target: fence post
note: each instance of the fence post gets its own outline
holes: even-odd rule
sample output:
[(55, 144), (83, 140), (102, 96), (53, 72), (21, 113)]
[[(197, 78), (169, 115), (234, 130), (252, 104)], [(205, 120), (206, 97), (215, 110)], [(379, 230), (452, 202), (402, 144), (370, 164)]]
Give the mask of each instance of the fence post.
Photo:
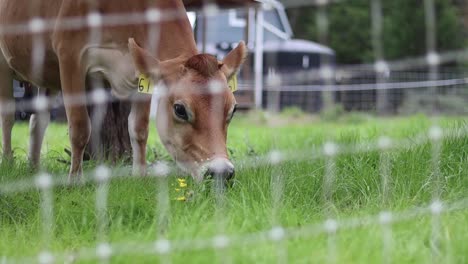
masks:
[(382, 14), (382, 7), (381, 0), (371, 0), (371, 11), (372, 33), (372, 41), (375, 60), (376, 86), (376, 109), (378, 114), (383, 115), (388, 114), (390, 110), (389, 107), (389, 91), (382, 86), (387, 80), (389, 74), (389, 70), (388, 66), (384, 60), (383, 44), (382, 33), (383, 19)]
[(262, 108), (263, 94), (263, 39), (263, 23), (264, 19), (263, 12), (263, 7), (261, 6), (256, 9), (256, 14), (255, 47), (255, 65), (254, 69), (255, 73), (255, 91), (254, 95), (255, 101), (255, 106), (258, 110)]

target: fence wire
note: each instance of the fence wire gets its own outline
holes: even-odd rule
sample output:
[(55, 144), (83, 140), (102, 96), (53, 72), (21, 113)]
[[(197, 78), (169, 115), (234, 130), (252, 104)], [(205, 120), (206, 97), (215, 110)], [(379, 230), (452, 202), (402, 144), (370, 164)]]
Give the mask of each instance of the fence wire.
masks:
[[(157, 178), (157, 211), (158, 235), (152, 243), (135, 242), (115, 243), (108, 238), (108, 219), (107, 215), (110, 183), (115, 179), (129, 177), (132, 169), (122, 168), (111, 168), (101, 165), (94, 170), (86, 172), (80, 182), (71, 183), (68, 179), (68, 174), (56, 175), (41, 173), (32, 179), (25, 178), (15, 182), (1, 182), (0, 195), (11, 195), (36, 190), (40, 192), (40, 208), (43, 248), (38, 256), (13, 257), (0, 255), (0, 263), (45, 263), (96, 260), (106, 263), (116, 256), (136, 255), (149, 255), (160, 256), (162, 263), (170, 263), (170, 254), (177, 252), (211, 249), (216, 250), (218, 261), (224, 263), (234, 263), (227, 249), (233, 245), (255, 245), (272, 242), (276, 245), (278, 263), (287, 263), (288, 255), (286, 241), (303, 238), (312, 238), (322, 234), (327, 234), (328, 263), (337, 263), (340, 252), (336, 237), (341, 232), (378, 225), (382, 232), (382, 263), (392, 263), (393, 235), (392, 225), (426, 216), (431, 217), (431, 235), (430, 239), (432, 258), (435, 263), (441, 262), (440, 249), (442, 215), (468, 209), (468, 198), (452, 201), (443, 201), (441, 195), (442, 185), (440, 169), (441, 143), (447, 139), (459, 139), (468, 137), (468, 128), (445, 130), (435, 124), (428, 132), (409, 139), (398, 140), (382, 136), (378, 140), (348, 145), (340, 145), (329, 138), (325, 144), (314, 149), (278, 150), (252, 158), (235, 161), (239, 169), (272, 166), (271, 185), (271, 195), (274, 209), (271, 218), (271, 228), (252, 233), (237, 235), (224, 233), (226, 223), (220, 220), (216, 236), (205, 238), (171, 240), (165, 235), (171, 211), (167, 175), (184, 175), (176, 167), (162, 162), (151, 165), (148, 176)], [(333, 91), (376, 91), (377, 111), (387, 109), (391, 89), (405, 90), (427, 88), (431, 89), (431, 96), (438, 97), (436, 88), (456, 86), (466, 90), (468, 78), (461, 76), (446, 76), (441, 73), (441, 64), (467, 61), (468, 49), (438, 52), (436, 44), (434, 1), (428, 0), (424, 1), (427, 52), (425, 56), (388, 61), (383, 51), (382, 19), (385, 15), (380, 0), (371, 0), (372, 38), (375, 62), (366, 64), (332, 66), (331, 61), (325, 61), (319, 68), (278, 74), (272, 71), (261, 79), (265, 92), (321, 92), (325, 108), (333, 104)], [(378, 150), (380, 156), (378, 177), (382, 183), (382, 203), (385, 207), (392, 192), (389, 152), (408, 149), (427, 144), (431, 145), (431, 169), (433, 173), (428, 178), (433, 185), (432, 202), (424, 206), (401, 211), (390, 211), (386, 209), (377, 214), (346, 219), (337, 219), (333, 212), (333, 195), (336, 184), (335, 160), (337, 155), (366, 153)], [(112, 27), (127, 26), (140, 26), (178, 20), (186, 17), (185, 11), (150, 8), (141, 13), (102, 14), (92, 10), (85, 16), (70, 17), (58, 20), (34, 16), (30, 21), (0, 26), (0, 36), (32, 35), (33, 45), (30, 64), (32, 76), (42, 76), (48, 69), (43, 67), (46, 59), (46, 39), (43, 34), (58, 31), (89, 30), (89, 40), (94, 43), (102, 41), (102, 31)], [(51, 251), (50, 244), (53, 239), (54, 213), (53, 193), (56, 188), (74, 186), (82, 184), (96, 184), (95, 207), (97, 221), (96, 246), (61, 252)], [(278, 212), (285, 195), (285, 176), (278, 167), (291, 162), (309, 161), (314, 159), (325, 159), (323, 190), (324, 206), (327, 210), (327, 220), (319, 223), (294, 227), (283, 227), (278, 220)], [(76, 95), (61, 95), (60, 100), (40, 95), (22, 107), (24, 111), (43, 112), (57, 106), (98, 105), (121, 101), (101, 88), (84, 94)], [(321, 44), (327, 45), (330, 31), (327, 10), (328, 5), (338, 5), (343, 1), (319, 0), (313, 1), (298, 0), (284, 2), (285, 7), (315, 6), (318, 10), (316, 19), (319, 31), (317, 38)], [(423, 79), (393, 79), (387, 73), (416, 71), (422, 67), (430, 67)], [(226, 209), (226, 190), (220, 185), (215, 189), (216, 213), (221, 220)], [(1, 100), (0, 110), (2, 114), (17, 112), (15, 100)], [(378, 78), (370, 78), (364, 83), (339, 83), (344, 79), (366, 76), (370, 74)], [(221, 9), (212, 3), (201, 9), (205, 14), (214, 15)], [(103, 115), (96, 115), (92, 117), (93, 127), (101, 128)], [(246, 80), (240, 84), (240, 90), (252, 91), (253, 82)], [(274, 105), (269, 109), (280, 109), (278, 98), (268, 99), (267, 105)], [(159, 29), (148, 30), (148, 39), (155, 40)], [(163, 89), (156, 89), (155, 101), (166, 96)], [(276, 1), (263, 0), (261, 5), (278, 5)], [(134, 97), (132, 102), (146, 98)], [(150, 47), (158, 45), (154, 40)]]

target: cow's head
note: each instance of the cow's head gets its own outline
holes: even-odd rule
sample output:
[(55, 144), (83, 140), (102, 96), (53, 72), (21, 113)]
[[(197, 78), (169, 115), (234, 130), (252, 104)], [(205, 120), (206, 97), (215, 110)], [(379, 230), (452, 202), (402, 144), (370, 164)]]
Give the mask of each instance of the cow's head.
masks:
[(178, 58), (168, 61), (159, 61), (130, 39), (129, 48), (137, 70), (150, 76), (156, 81), (163, 80), (165, 84), (165, 91), (160, 91), (162, 95), (159, 100), (156, 124), (161, 141), (180, 167), (186, 170), (197, 180), (202, 180), (204, 176), (220, 177), (226, 180), (231, 179), (234, 175), (234, 167), (228, 157), (226, 144), (228, 126), (236, 109), (236, 102), (233, 94), (228, 85), (228, 81), (234, 76), (245, 59), (247, 51), (243, 41), (220, 62), (212, 55), (201, 54), (186, 58)]

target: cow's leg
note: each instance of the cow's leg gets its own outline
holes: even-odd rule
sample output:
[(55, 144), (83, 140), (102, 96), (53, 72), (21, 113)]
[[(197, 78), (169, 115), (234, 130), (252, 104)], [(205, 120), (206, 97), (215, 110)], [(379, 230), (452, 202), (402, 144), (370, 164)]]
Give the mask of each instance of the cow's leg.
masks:
[[(29, 159), (30, 163), (33, 168), (39, 168), (40, 157), (40, 153), (45, 131), (50, 121), (50, 113), (48, 109), (43, 110), (38, 110), (33, 113), (30, 118), (29, 127), (30, 134), (29, 151), (28, 156), (29, 154)], [(38, 87), (37, 96), (46, 96), (45, 89)]]
[(2, 135), (3, 157), (5, 159), (11, 159), (13, 156), (11, 144), (11, 133), (15, 120), (15, 103), (13, 95), (13, 74), (6, 62), (0, 50), (0, 124), (2, 128)]
[(64, 97), (64, 104), (68, 121), (70, 144), (71, 142), (71, 165), (69, 173), (69, 180), (72, 182), (78, 180), (82, 174), (82, 166), (84, 150), (89, 140), (91, 131), (91, 123), (88, 114), (85, 97), (85, 79), (79, 63), (79, 57), (67, 49), (59, 49), (57, 49), (63, 52), (58, 52), (62, 92)]
[(128, 126), (132, 149), (133, 155), (133, 175), (142, 175), (146, 174), (146, 147), (148, 135), (149, 117), (151, 102), (151, 98), (147, 95), (137, 95), (131, 106), (131, 110), (128, 121)]

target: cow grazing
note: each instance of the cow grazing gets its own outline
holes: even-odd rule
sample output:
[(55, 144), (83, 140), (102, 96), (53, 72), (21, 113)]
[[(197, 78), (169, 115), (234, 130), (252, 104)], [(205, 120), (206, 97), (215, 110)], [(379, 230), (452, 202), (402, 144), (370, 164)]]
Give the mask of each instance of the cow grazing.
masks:
[[(0, 5), (0, 25), (5, 27), (39, 18), (53, 22), (54, 27), (34, 34), (10, 33), (0, 36), (0, 46), (3, 54), (0, 59), (0, 83), (1, 123), (3, 131), (3, 157), (11, 157), (11, 131), (15, 116), (11, 109), (12, 91), (12, 77), (29, 81), (51, 94), (61, 90), (64, 97), (64, 104), (68, 121), (71, 152), (70, 180), (78, 179), (82, 172), (82, 162), (84, 150), (90, 137), (91, 129), (86, 103), (77, 103), (72, 98), (81, 98), (86, 92), (86, 78), (93, 74), (99, 74), (110, 84), (112, 92), (117, 98), (132, 98), (131, 112), (128, 118), (130, 136), (133, 153), (133, 167), (135, 173), (144, 173), (146, 165), (145, 155), (148, 131), (151, 95), (138, 93), (138, 75), (144, 74), (152, 79), (154, 84), (161, 81), (166, 85), (161, 87), (157, 115), (157, 129), (162, 142), (177, 163), (198, 180), (209, 174), (230, 179), (234, 174), (234, 168), (228, 157), (226, 149), (227, 128), (236, 106), (235, 98), (228, 87), (228, 81), (236, 74), (246, 55), (246, 48), (243, 41), (220, 62), (214, 56), (198, 53), (191, 28), (182, 0), (135, 0), (131, 1), (125, 0), (67, 0), (57, 1), (1, 0)], [(92, 27), (61, 27), (69, 20), (79, 17), (89, 17), (89, 13), (103, 17), (122, 14), (141, 14), (152, 14), (176, 14), (173, 18), (134, 24), (101, 25), (97, 31)], [(35, 115), (31, 121), (31, 144), (29, 156), (34, 166), (38, 164), (41, 144), (48, 119)], [(44, 50), (43, 71), (38, 71), (31, 66), (36, 39), (41, 39)]]

